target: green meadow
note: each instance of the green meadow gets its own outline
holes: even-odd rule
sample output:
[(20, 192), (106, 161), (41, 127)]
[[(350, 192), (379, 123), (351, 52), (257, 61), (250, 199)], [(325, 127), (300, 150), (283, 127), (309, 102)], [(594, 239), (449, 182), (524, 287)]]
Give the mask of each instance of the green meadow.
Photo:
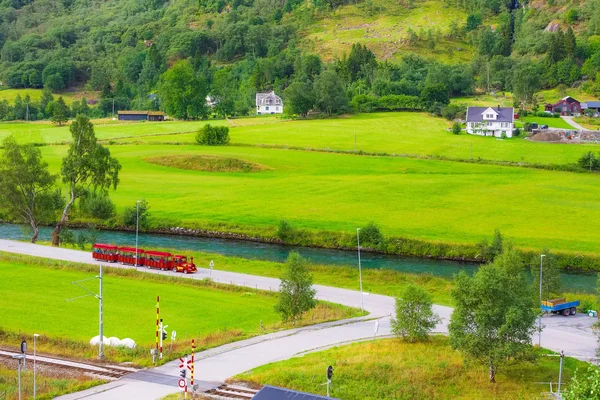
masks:
[[(451, 122), (425, 113), (411, 112), (387, 113), (360, 114), (327, 119), (297, 120), (265, 119), (261, 118), (233, 120), (236, 125), (230, 128), (231, 144), (260, 146), (297, 147), (305, 149), (312, 149), (346, 151), (359, 151), (423, 157), (428, 156), (461, 159), (504, 161), (547, 164), (564, 164), (575, 163), (582, 154), (588, 151), (600, 151), (600, 145), (593, 144), (577, 145), (542, 143), (527, 140), (523, 137), (508, 139), (501, 139), (465, 134), (455, 135), (450, 132)], [(150, 144), (195, 143), (195, 133), (147, 136), (124, 133), (118, 143), (145, 143)], [(534, 121), (545, 123), (560, 128), (567, 124), (562, 119), (526, 117)]]
[[(476, 243), (488, 236), (497, 227), (520, 247), (538, 249), (545, 247), (567, 252), (598, 253), (600, 236), (596, 222), (600, 217), (600, 203), (598, 177), (594, 174), (561, 172), (522, 168), (393, 157), (379, 157), (246, 147), (206, 147), (191, 145), (120, 145), (111, 147), (111, 153), (119, 159), (123, 167), (118, 190), (110, 194), (119, 211), (135, 204), (135, 200), (145, 198), (151, 206), (152, 222), (155, 226), (181, 226), (273, 235), (280, 220), (287, 220), (293, 227), (317, 231), (351, 232), (370, 221), (376, 222), (387, 235), (453, 243)], [(238, 159), (265, 167), (261, 172), (207, 172), (160, 166), (145, 160), (157, 156), (201, 155)], [(67, 146), (46, 146), (41, 150), (53, 171), (58, 171), (61, 159), (66, 154)]]
[[(485, 366), (468, 363), (461, 354), (450, 348), (447, 337), (435, 336), (425, 343), (409, 343), (399, 339), (389, 339), (357, 343), (312, 353), (264, 366), (237, 376), (232, 380), (284, 387), (307, 392), (325, 395), (325, 372), (330, 364), (334, 369), (331, 390), (331, 397), (349, 400), (386, 399), (535, 399), (545, 398), (542, 393), (548, 393), (549, 385), (545, 382), (558, 382), (558, 357), (540, 357), (536, 363), (524, 362), (509, 362), (502, 366), (496, 377), (497, 383), (490, 384)], [(586, 369), (587, 364), (567, 357), (564, 363), (563, 378), (564, 390), (577, 368)]]

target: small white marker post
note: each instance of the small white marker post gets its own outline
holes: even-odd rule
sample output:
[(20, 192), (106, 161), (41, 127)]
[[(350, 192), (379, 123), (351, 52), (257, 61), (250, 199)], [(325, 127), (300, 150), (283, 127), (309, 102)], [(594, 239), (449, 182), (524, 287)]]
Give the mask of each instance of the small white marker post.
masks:
[(214, 262), (212, 259), (209, 264), (210, 271), (209, 274), (209, 279), (212, 279), (212, 271), (214, 266)]
[(379, 321), (377, 320), (375, 320), (374, 331), (374, 338), (373, 338), (375, 341), (375, 338), (378, 332), (379, 326)]

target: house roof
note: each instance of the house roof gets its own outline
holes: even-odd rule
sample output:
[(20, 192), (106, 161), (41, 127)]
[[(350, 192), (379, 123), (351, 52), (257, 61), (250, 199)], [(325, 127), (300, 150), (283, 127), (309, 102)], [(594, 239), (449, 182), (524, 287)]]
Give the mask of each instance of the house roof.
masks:
[(600, 101), (587, 101), (589, 102), (581, 103), (582, 109), (593, 108), (600, 108)]
[(580, 103), (577, 100), (569, 96), (567, 96), (563, 98), (562, 97), (561, 101), (564, 101), (570, 104), (575, 103)]
[(272, 92), (262, 93), (257, 93), (256, 96), (256, 106), (269, 105), (281, 105), (282, 101), (280, 97), (276, 95), (275, 95), (274, 91), (270, 91)]
[(119, 110), (117, 115), (165, 115), (164, 112), (156, 111), (144, 111), (126, 110)]
[(312, 400), (329, 399), (333, 399), (331, 398), (313, 394), (296, 391), (288, 389), (282, 388), (266, 385), (253, 397), (253, 400), (279, 400), (283, 399), (290, 400)]
[(488, 109), (492, 108), (492, 110), (498, 114), (497, 118), (493, 121), (500, 122), (514, 122), (514, 108), (510, 107), (498, 107), (494, 108), (490, 107), (468, 107), (467, 112), (467, 122), (483, 122), (483, 115)]

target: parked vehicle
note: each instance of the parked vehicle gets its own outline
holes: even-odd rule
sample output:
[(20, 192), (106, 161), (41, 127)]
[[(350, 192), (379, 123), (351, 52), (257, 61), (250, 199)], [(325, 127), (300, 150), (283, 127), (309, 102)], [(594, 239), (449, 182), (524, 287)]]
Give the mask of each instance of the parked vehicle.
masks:
[(565, 298), (561, 298), (552, 300), (542, 301), (541, 309), (545, 312), (550, 312), (554, 314), (561, 314), (564, 316), (575, 315), (577, 312), (577, 308), (580, 304), (579, 300), (568, 302), (566, 302)]
[(539, 129), (548, 129), (549, 127), (548, 125), (544, 124), (540, 125), (539, 124)]
[(119, 247), (114, 245), (98, 244), (94, 244), (92, 251), (92, 257), (95, 259), (110, 262), (118, 262), (124, 265), (130, 265), (143, 266), (163, 270), (170, 270), (174, 272), (179, 272), (187, 274), (197, 272), (197, 268), (193, 262), (193, 256), (188, 263), (188, 257), (184, 255), (174, 255), (168, 252), (148, 251), (138, 248), (136, 258), (136, 249), (131, 247)]
[(100, 260), (110, 262), (117, 262), (118, 256), (118, 247), (114, 245), (95, 244), (92, 249), (92, 257), (96, 260)]

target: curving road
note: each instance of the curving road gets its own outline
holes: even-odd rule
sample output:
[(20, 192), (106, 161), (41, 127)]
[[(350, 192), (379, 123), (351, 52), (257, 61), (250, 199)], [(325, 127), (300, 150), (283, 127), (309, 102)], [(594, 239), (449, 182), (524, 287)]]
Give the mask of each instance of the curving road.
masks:
[[(349, 342), (372, 339), (374, 334), (375, 318), (379, 323), (378, 337), (390, 335), (390, 316), (394, 311), (394, 301), (393, 297), (364, 293), (364, 309), (369, 312), (370, 316), (274, 333), (222, 346), (196, 354), (195, 370), (197, 382), (201, 388), (208, 389), (232, 376), (265, 364), (286, 359), (305, 352)], [(177, 381), (179, 377), (178, 362), (173, 361), (162, 366), (138, 372), (120, 380), (84, 391), (64, 396), (59, 399), (156, 399), (177, 391)], [(566, 317), (552, 315), (543, 317), (544, 328), (542, 336), (542, 346), (555, 351), (564, 350), (567, 355), (583, 359), (594, 356), (596, 341), (591, 329), (594, 320), (586, 316)], [(99, 265), (88, 252), (37, 245), (21, 242), (0, 239), (0, 251)], [(211, 277), (218, 282), (269, 290), (277, 290), (279, 283), (278, 279), (214, 270)], [(358, 291), (315, 285), (318, 299), (360, 308), (361, 296)], [(435, 305), (435, 311), (442, 318), (435, 331), (441, 333), (447, 333), (447, 324), (453, 308)], [(203, 279), (209, 276), (209, 269), (199, 269), (198, 273), (191, 275), (176, 274), (180, 277), (191, 279)], [(140, 268), (140, 272), (170, 274), (174, 273)], [(129, 268), (114, 264), (110, 267)]]

